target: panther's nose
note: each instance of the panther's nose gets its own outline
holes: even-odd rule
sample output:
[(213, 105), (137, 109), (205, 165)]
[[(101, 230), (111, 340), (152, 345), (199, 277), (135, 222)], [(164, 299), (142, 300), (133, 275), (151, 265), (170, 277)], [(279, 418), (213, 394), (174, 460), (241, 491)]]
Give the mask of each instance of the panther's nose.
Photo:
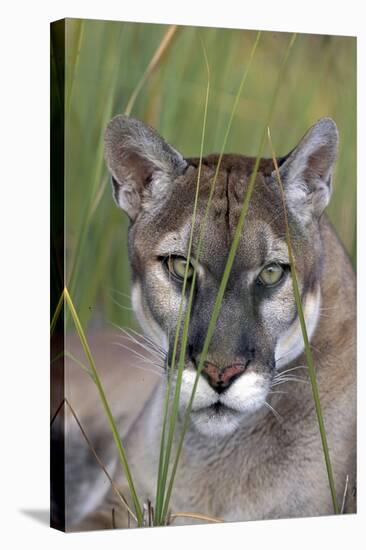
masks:
[(204, 364), (201, 374), (206, 378), (210, 385), (217, 393), (221, 393), (225, 391), (236, 379), (244, 373), (248, 364), (236, 363), (229, 365), (225, 367), (220, 367), (207, 361)]

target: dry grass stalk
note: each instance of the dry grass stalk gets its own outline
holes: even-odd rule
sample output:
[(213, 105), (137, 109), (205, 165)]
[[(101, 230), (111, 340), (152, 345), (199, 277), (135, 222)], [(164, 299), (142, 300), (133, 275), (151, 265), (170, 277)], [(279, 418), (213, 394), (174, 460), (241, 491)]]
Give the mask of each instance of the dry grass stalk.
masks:
[(130, 115), (138, 95), (148, 79), (154, 71), (159, 63), (162, 59), (168, 47), (177, 33), (178, 27), (175, 25), (171, 25), (165, 34), (154, 54), (149, 64), (133, 92), (129, 100), (125, 110), (125, 115)]
[[(137, 518), (130, 508), (126, 499), (121, 493), (107, 470), (106, 466), (104, 464), (97, 453), (93, 445), (81, 423), (74, 409), (68, 400), (64, 398), (59, 406), (56, 411), (51, 420), (51, 426), (62, 409), (66, 405), (67, 405), (79, 428), (89, 448), (96, 460), (108, 479), (110, 483), (112, 488), (119, 500), (123, 505), (124, 509), (126, 509), (129, 515), (131, 515), (137, 523)], [(112, 512), (113, 514), (114, 508)]]

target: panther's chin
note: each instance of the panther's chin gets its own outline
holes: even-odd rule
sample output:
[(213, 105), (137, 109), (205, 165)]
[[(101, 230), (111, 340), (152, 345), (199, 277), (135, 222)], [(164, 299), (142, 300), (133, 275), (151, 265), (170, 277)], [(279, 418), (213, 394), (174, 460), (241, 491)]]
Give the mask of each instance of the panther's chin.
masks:
[(217, 402), (209, 406), (194, 410), (191, 413), (191, 418), (194, 428), (207, 437), (221, 437), (229, 435), (235, 432), (239, 426), (244, 414), (219, 402)]
[[(227, 388), (219, 393), (201, 376), (198, 383), (191, 412), (191, 426), (201, 434), (213, 438), (226, 436), (232, 434), (248, 421), (252, 421), (252, 415), (261, 409), (265, 403), (270, 388), (271, 378), (266, 372), (261, 373), (250, 371), (242, 375)], [(196, 376), (196, 370), (187, 368), (183, 372), (183, 378), (181, 390), (181, 399), (180, 404), (183, 415), (190, 399)]]

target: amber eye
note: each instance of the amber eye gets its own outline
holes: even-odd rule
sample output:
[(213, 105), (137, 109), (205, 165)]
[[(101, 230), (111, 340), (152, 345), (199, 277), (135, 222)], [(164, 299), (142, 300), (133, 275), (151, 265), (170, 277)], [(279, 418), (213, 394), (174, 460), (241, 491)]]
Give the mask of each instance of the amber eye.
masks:
[[(187, 262), (186, 258), (179, 256), (169, 256), (166, 260), (166, 265), (170, 273), (179, 279), (184, 280), (185, 275), (186, 271)], [(187, 273), (187, 280), (191, 279), (193, 275), (194, 270), (193, 265), (189, 262)]]
[(282, 278), (284, 274), (284, 270), (282, 266), (276, 263), (273, 263), (266, 266), (260, 273), (258, 277), (258, 282), (266, 286), (273, 286), (277, 284)]

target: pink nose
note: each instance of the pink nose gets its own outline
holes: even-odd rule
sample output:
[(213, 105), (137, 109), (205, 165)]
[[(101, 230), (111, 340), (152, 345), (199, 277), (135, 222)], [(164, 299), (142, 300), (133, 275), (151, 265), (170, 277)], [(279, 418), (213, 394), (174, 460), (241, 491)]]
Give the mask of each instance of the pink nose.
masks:
[(237, 363), (229, 365), (223, 368), (221, 368), (210, 362), (205, 362), (202, 371), (202, 375), (207, 379), (209, 383), (219, 394), (229, 387), (231, 383), (235, 380), (246, 370), (246, 364)]

